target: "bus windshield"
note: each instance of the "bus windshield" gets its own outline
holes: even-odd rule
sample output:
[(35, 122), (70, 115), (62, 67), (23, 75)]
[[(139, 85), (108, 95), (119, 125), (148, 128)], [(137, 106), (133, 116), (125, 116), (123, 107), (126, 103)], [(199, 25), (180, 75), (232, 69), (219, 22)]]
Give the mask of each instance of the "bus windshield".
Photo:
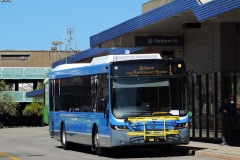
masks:
[(185, 91), (185, 78), (181, 77), (181, 78), (177, 77), (173, 78), (161, 78), (145, 77), (143, 78), (117, 78), (113, 79), (113, 92), (112, 99), (113, 99), (112, 103), (113, 109), (112, 107), (113, 115), (117, 118), (127, 118), (130, 116), (146, 116), (150, 115), (154, 112), (169, 112), (172, 110), (187, 110), (186, 104)]

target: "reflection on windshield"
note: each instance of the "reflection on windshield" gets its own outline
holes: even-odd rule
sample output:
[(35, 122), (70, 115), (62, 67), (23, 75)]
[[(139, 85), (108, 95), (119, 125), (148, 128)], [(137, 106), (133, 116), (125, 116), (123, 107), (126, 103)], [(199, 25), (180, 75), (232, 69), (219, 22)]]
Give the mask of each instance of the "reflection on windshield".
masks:
[(145, 116), (150, 115), (154, 112), (170, 112), (170, 110), (181, 109), (185, 108), (185, 94), (184, 89), (185, 87), (183, 78), (159, 79), (161, 78), (128, 78), (122, 79), (124, 78), (119, 79), (113, 79), (113, 113), (116, 118), (126, 118), (130, 116)]

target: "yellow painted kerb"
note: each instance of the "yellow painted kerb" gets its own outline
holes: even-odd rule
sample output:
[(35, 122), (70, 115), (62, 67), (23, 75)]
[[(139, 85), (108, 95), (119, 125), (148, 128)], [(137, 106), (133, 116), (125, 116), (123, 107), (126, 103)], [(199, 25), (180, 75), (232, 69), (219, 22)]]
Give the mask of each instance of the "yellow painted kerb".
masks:
[(2, 156), (10, 158), (12, 160), (20, 160), (20, 159), (11, 155), (1, 152), (0, 151), (0, 156)]

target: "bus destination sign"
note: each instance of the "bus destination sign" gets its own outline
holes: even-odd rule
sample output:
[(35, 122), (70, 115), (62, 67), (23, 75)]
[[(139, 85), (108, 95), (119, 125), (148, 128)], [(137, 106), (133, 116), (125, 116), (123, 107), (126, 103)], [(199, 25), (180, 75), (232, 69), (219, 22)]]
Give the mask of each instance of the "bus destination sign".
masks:
[(155, 68), (155, 66), (138, 66), (140, 67), (136, 68), (133, 70), (130, 69), (130, 70), (125, 73), (130, 76), (133, 75), (152, 75), (167, 74), (172, 74), (171, 66), (170, 65), (168, 69), (160, 70)]
[(181, 62), (167, 63), (154, 63), (136, 64), (120, 64), (120, 63), (113, 66), (112, 70), (112, 74), (115, 76), (135, 76), (140, 75), (138, 76), (151, 75), (166, 75), (179, 74), (183, 74), (184, 68), (184, 64), (182, 60)]

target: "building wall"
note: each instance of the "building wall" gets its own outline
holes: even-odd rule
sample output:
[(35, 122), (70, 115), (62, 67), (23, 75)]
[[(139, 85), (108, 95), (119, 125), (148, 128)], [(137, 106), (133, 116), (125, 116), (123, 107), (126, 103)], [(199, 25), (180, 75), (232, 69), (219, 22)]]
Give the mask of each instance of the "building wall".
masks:
[(171, 0), (152, 0), (142, 5), (142, 13), (144, 13), (153, 9), (159, 6), (161, 6), (167, 3), (173, 1)]
[(57, 60), (61, 59), (59, 58), (64, 58), (72, 54), (72, 52), (67, 52), (63, 51), (59, 52), (60, 51), (55, 52), (54, 50), (48, 51), (27, 51), (7, 50), (3, 50), (1, 51), (0, 52), (0, 66), (3, 67), (51, 67), (52, 63)]
[[(199, 76), (198, 77), (199, 84), (196, 86), (189, 85), (188, 91), (189, 103), (194, 113), (192, 119), (192, 128), (191, 137), (196, 138), (212, 138), (214, 141), (221, 137), (221, 116), (217, 116), (223, 97), (227, 96), (234, 103), (238, 106), (239, 105), (238, 96), (240, 92), (237, 88), (240, 83), (239, 73), (240, 45), (239, 23), (231, 22), (218, 23), (206, 22), (202, 24), (201, 29), (187, 30), (184, 31), (185, 42), (184, 49), (184, 55), (187, 65), (187, 70), (195, 70)], [(240, 118), (237, 118), (237, 125), (234, 125), (234, 129), (239, 131), (240, 125)]]
[(228, 23), (224, 22), (226, 23), (221, 23), (221, 60), (222, 66), (221, 70), (225, 72), (239, 72), (240, 68), (239, 67), (240, 60), (239, 62), (240, 48), (240, 32), (239, 23), (233, 23), (235, 22)]
[(187, 70), (194, 70), (199, 74), (204, 74), (208, 73), (219, 72), (221, 69), (221, 39), (220, 41), (221, 33), (220, 35), (221, 24), (219, 23), (209, 23), (205, 24), (202, 24), (202, 25), (201, 29), (187, 30), (184, 31), (184, 37), (185, 43), (183, 53), (184, 53), (184, 57), (186, 60), (187, 66)]
[(187, 63), (187, 70), (195, 70), (199, 74), (204, 74), (216, 72), (239, 72), (240, 68), (239, 65), (240, 61), (240, 48), (239, 23), (226, 22), (224, 23), (216, 23), (202, 24), (202, 29), (188, 30), (184, 31), (185, 42), (184, 51), (184, 57)]

